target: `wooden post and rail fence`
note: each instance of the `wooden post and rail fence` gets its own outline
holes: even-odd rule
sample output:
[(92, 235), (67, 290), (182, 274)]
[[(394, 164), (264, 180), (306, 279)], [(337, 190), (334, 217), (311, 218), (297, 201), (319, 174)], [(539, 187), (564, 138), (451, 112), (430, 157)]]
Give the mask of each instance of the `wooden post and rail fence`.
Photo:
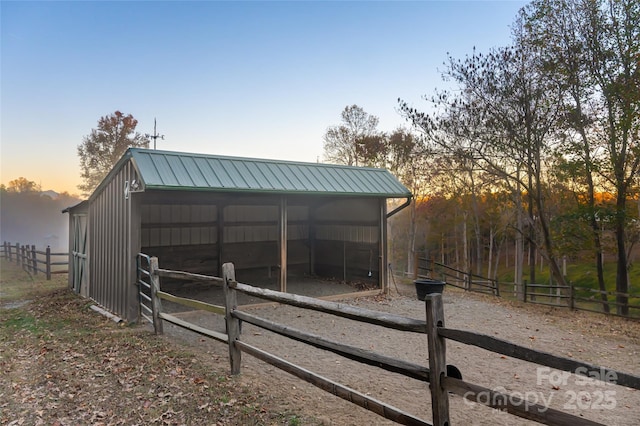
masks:
[[(640, 377), (518, 345), (495, 337), (469, 331), (447, 328), (444, 321), (442, 294), (427, 295), (425, 299), (426, 319), (422, 320), (256, 287), (236, 281), (233, 263), (223, 264), (223, 278), (161, 269), (156, 258), (138, 254), (138, 282), (141, 317), (152, 323), (156, 334), (163, 334), (163, 320), (228, 345), (231, 374), (240, 374), (242, 353), (246, 353), (287, 372), (324, 390), (399, 424), (410, 425), (450, 425), (449, 412), (449, 393), (523, 418), (550, 425), (599, 425), (599, 423), (549, 407), (532, 403), (515, 394), (497, 391), (465, 381), (457, 368), (446, 363), (446, 339), (474, 346), (496, 353), (562, 371), (602, 380), (615, 377), (615, 384), (640, 390)], [(292, 363), (242, 340), (241, 321), (280, 335), (339, 355), (352, 360), (429, 383), (432, 406), (432, 423)], [(322, 337), (239, 310), (237, 306), (237, 292), (272, 302), (276, 302), (400, 331), (425, 334), (428, 345), (428, 367), (398, 359)], [(175, 296), (161, 290), (160, 281), (162, 277), (202, 282), (222, 286), (225, 297), (225, 306), (218, 306), (195, 300)], [(162, 299), (224, 316), (226, 321), (226, 334), (210, 330), (163, 312)], [(414, 334), (407, 338), (416, 338)]]
[[(640, 294), (613, 292), (615, 291), (602, 291), (587, 287), (577, 286), (570, 282), (566, 285), (530, 283), (525, 280), (522, 285), (523, 297), (523, 302), (563, 308), (609, 314), (634, 319), (640, 319)], [(426, 258), (416, 257), (414, 273), (414, 279), (429, 278), (440, 280), (451, 286), (468, 291), (494, 295), (500, 297), (516, 293), (515, 284), (502, 282), (460, 270)], [(616, 307), (625, 307), (629, 315), (620, 315), (615, 313)], [(626, 298), (627, 303), (619, 303), (615, 300), (618, 295)], [(603, 300), (602, 295), (613, 296), (607, 300)], [(609, 312), (604, 309), (605, 305), (613, 309)]]
[[(22, 244), (18, 243), (12, 244), (5, 241), (2, 245), (2, 258), (6, 259), (11, 262), (16, 262), (24, 270), (35, 275), (39, 273), (45, 274), (47, 280), (51, 280), (52, 274), (59, 274), (68, 272), (68, 252), (52, 252), (49, 245), (43, 250), (38, 250), (35, 245)], [(67, 269), (61, 269), (56, 267), (66, 266)], [(57, 259), (65, 257), (64, 261)]]

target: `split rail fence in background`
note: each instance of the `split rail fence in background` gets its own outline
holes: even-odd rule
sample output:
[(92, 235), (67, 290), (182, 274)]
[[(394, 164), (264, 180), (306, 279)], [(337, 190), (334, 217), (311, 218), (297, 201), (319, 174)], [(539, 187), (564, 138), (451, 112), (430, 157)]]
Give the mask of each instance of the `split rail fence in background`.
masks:
[[(585, 287), (577, 286), (571, 283), (565, 286), (550, 284), (529, 283), (525, 280), (523, 284), (524, 302), (615, 315), (633, 319), (640, 319), (640, 294), (622, 293), (610, 291), (602, 291)], [(440, 280), (451, 286), (469, 291), (493, 295), (501, 297), (516, 294), (516, 287), (514, 283), (502, 282), (459, 270), (423, 257), (416, 257), (414, 279), (423, 278), (431, 278)], [(619, 315), (615, 313), (617, 306), (627, 307), (629, 315)], [(628, 302), (624, 304), (616, 303), (616, 296), (622, 296), (627, 298)], [(603, 300), (602, 294), (614, 297)]]
[[(12, 245), (5, 241), (2, 245), (2, 256), (3, 258), (22, 266), (23, 270), (35, 274), (39, 272), (45, 274), (47, 280), (51, 280), (52, 274), (68, 273), (68, 252), (60, 253), (51, 252), (51, 249), (48, 245), (45, 250), (37, 250), (35, 245), (26, 245), (18, 243)], [(67, 269), (61, 269), (56, 267), (65, 265)], [(66, 259), (63, 261), (57, 260), (62, 257)]]
[[(288, 293), (283, 293), (236, 282), (233, 263), (223, 264), (223, 278), (160, 269), (157, 258), (138, 254), (138, 281), (141, 317), (152, 323), (156, 334), (163, 334), (163, 320), (228, 345), (231, 374), (240, 374), (242, 352), (247, 353), (339, 397), (397, 423), (407, 425), (432, 425), (426, 421), (290, 362), (241, 340), (241, 321), (292, 339), (342, 356), (349, 359), (429, 383), (432, 405), (433, 424), (440, 426), (450, 425), (449, 414), (449, 393), (524, 418), (548, 425), (597, 425), (601, 424), (562, 411), (527, 401), (515, 394), (497, 391), (464, 381), (458, 368), (446, 364), (446, 338), (507, 356), (558, 370), (604, 380), (615, 376), (617, 385), (640, 390), (640, 377), (540, 351), (482, 334), (445, 327), (442, 294), (426, 295), (426, 320), (424, 321)], [(396, 330), (426, 334), (428, 345), (428, 367), (397, 359), (332, 340), (238, 310), (237, 292), (263, 299)], [(161, 290), (160, 277), (205, 282), (222, 286), (225, 296), (225, 307), (175, 296)], [(225, 316), (226, 333), (221, 333), (198, 326), (163, 312), (162, 299)]]

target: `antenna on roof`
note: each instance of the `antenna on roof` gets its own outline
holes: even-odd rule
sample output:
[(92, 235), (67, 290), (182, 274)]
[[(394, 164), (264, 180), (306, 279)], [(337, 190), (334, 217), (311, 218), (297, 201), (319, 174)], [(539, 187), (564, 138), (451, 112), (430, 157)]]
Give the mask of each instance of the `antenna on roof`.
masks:
[(159, 135), (156, 130), (156, 119), (154, 116), (154, 130), (153, 134), (145, 134), (145, 137), (152, 139), (153, 139), (154, 143), (153, 149), (156, 150), (156, 140), (159, 138), (163, 140), (165, 139), (165, 136), (163, 135)]

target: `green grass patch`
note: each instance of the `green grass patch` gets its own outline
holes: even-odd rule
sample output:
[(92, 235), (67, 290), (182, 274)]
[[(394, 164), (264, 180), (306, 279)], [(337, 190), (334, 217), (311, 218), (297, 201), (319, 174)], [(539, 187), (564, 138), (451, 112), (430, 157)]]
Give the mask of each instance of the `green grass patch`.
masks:
[(38, 334), (42, 332), (41, 326), (36, 318), (31, 314), (20, 309), (6, 309), (0, 316), (2, 320), (2, 324), (0, 324), (0, 329), (5, 333), (14, 333), (23, 330), (31, 333)]
[[(576, 286), (594, 289), (598, 289), (597, 269), (595, 265), (590, 263), (567, 264), (567, 280)], [(612, 262), (607, 262), (603, 266), (605, 284), (607, 291), (616, 291), (616, 285), (617, 265)], [(632, 265), (629, 271), (629, 293), (640, 295), (640, 268), (636, 265)], [(550, 269), (546, 266), (536, 268), (535, 284), (550, 284)], [(514, 282), (513, 267), (509, 270), (505, 270), (497, 276), (500, 282)], [(525, 263), (523, 277), (528, 283), (532, 283), (529, 272), (529, 268)]]
[(8, 304), (13, 302), (32, 299), (44, 296), (55, 290), (64, 289), (68, 286), (67, 274), (58, 274), (52, 275), (52, 280), (46, 280), (46, 276), (41, 273), (35, 274), (26, 272), (18, 265), (5, 259), (0, 259), (0, 304)]

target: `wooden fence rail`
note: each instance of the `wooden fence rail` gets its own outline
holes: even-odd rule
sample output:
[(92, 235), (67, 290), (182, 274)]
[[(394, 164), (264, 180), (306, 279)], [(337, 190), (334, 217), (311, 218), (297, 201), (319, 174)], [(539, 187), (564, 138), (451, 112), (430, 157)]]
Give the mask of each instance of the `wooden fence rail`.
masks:
[[(529, 283), (525, 280), (523, 284), (524, 302), (556, 307), (587, 311), (635, 319), (640, 319), (640, 294), (623, 293), (612, 291), (602, 291), (590, 288), (576, 286), (571, 283), (565, 286), (551, 284)], [(450, 286), (474, 292), (487, 293), (502, 297), (510, 292), (504, 288), (513, 287), (515, 293), (515, 283), (505, 283), (459, 270), (449, 266), (424, 258), (417, 257), (414, 279), (430, 277), (441, 280)], [(602, 294), (612, 296), (622, 296), (630, 299), (627, 303), (621, 304), (614, 299), (605, 301), (594, 296)], [(627, 307), (629, 315), (622, 315), (612, 312), (607, 312), (602, 308), (606, 305), (612, 307)], [(592, 293), (594, 297), (584, 297), (585, 293)], [(594, 303), (598, 308), (591, 307)], [(633, 300), (639, 302), (634, 305)]]
[[(21, 265), (24, 270), (35, 275), (39, 272), (45, 274), (47, 280), (51, 280), (52, 274), (58, 274), (67, 273), (69, 269), (54, 269), (55, 266), (68, 266), (68, 253), (59, 253), (51, 252), (50, 246), (47, 246), (45, 250), (37, 250), (35, 245), (28, 245), (17, 243), (13, 245), (5, 241), (2, 245), (2, 258)], [(63, 257), (67, 259), (63, 261), (54, 260), (54, 257)]]
[[(359, 362), (429, 383), (432, 403), (433, 425), (449, 425), (449, 393), (524, 418), (548, 425), (597, 425), (601, 424), (553, 408), (532, 403), (515, 394), (503, 393), (464, 381), (457, 367), (446, 364), (446, 339), (452, 340), (554, 369), (610, 382), (612, 377), (618, 385), (640, 390), (640, 377), (610, 369), (532, 349), (503, 340), (473, 332), (445, 328), (442, 294), (426, 295), (426, 317), (425, 321), (287, 293), (283, 293), (239, 283), (235, 279), (233, 263), (223, 264), (223, 278), (208, 277), (182, 272), (159, 269), (156, 258), (140, 254), (138, 258), (138, 281), (140, 292), (141, 316), (153, 324), (156, 334), (162, 334), (162, 320), (228, 344), (231, 374), (240, 374), (242, 351), (335, 395), (397, 423), (407, 425), (431, 425), (428, 422), (276, 356), (241, 340), (241, 321)], [(428, 367), (393, 358), (316, 335), (239, 310), (237, 304), (237, 292), (268, 300), (396, 330), (425, 334), (428, 342)], [(162, 276), (192, 280), (196, 279), (222, 285), (225, 296), (225, 308), (168, 294), (160, 290), (160, 280)], [(162, 299), (225, 316), (226, 334), (209, 330), (162, 312)]]

